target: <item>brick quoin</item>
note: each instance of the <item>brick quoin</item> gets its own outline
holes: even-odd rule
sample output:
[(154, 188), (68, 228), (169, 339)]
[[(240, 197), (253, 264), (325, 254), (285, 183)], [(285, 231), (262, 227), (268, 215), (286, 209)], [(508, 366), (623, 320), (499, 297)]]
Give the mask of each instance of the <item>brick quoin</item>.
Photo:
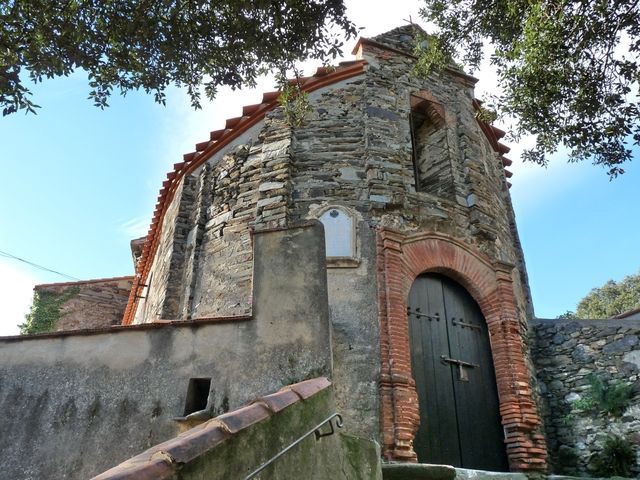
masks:
[(406, 234), (385, 228), (379, 228), (377, 234), (377, 277), (380, 327), (381, 331), (381, 433), (383, 456), (388, 460), (416, 462), (417, 456), (413, 449), (413, 442), (420, 423), (420, 414), (415, 382), (412, 376), (408, 321), (406, 313), (406, 303), (411, 286), (418, 275), (428, 272), (445, 274), (465, 287), (478, 304), (487, 322), (496, 376), (501, 418), (505, 433), (505, 443), (511, 471), (531, 472), (547, 471), (547, 451), (544, 437), (541, 433), (542, 424), (529, 382), (530, 374), (524, 354), (521, 327), (518, 317), (512, 277), (513, 265), (494, 261), (460, 241), (440, 233)]

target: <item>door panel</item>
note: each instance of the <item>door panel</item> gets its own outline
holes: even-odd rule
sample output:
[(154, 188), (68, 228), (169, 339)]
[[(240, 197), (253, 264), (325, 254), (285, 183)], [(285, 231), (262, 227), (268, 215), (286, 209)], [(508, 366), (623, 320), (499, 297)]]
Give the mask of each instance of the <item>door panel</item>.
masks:
[(413, 361), (413, 372), (418, 392), (421, 416), (421, 424), (413, 444), (419, 461), (425, 462), (432, 458), (439, 458), (439, 463), (452, 464), (459, 464), (461, 460), (458, 437), (449, 433), (457, 428), (455, 413), (449, 410), (455, 409), (453, 384), (450, 369), (440, 361), (440, 352), (448, 350), (448, 342), (447, 327), (445, 319), (444, 300), (441, 283), (432, 281), (415, 282), (409, 297), (410, 314), (409, 319), (412, 354), (419, 355), (420, 361)]
[[(436, 275), (422, 275), (416, 279), (409, 295), (408, 307), (412, 368), (420, 403), (421, 425), (413, 445), (420, 462), (442, 463), (469, 468), (501, 471), (507, 468), (496, 386), (487, 327), (479, 307), (464, 288), (445, 277)], [(464, 365), (461, 373), (460, 362)]]

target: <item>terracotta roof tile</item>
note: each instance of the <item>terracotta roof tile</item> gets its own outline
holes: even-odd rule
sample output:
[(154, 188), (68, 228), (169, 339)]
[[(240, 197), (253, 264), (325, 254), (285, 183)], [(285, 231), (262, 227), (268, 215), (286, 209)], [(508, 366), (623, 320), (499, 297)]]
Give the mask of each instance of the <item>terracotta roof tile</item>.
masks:
[(331, 385), (331, 383), (328, 379), (324, 378), (319, 378), (312, 382), (302, 382), (294, 384), (287, 388), (289, 388), (299, 395), (302, 399), (306, 399), (310, 397), (319, 391), (324, 389)]
[(175, 472), (171, 464), (166, 458), (160, 458), (149, 459), (143, 462), (126, 462), (95, 477), (91, 480), (131, 480), (135, 479), (140, 480), (159, 480), (172, 479)]
[[(138, 301), (136, 294), (139, 285), (146, 282), (159, 242), (158, 231), (170, 202), (182, 178), (192, 172), (222, 148), (237, 138), (248, 129), (262, 120), (267, 112), (278, 106), (279, 91), (264, 93), (260, 104), (249, 105), (243, 108), (241, 117), (232, 118), (226, 121), (225, 129), (210, 132), (210, 141), (198, 143), (195, 147), (195, 151), (184, 154), (182, 162), (174, 164), (174, 170), (168, 174), (159, 195), (151, 226), (138, 264), (133, 288), (124, 315), (123, 324), (127, 325), (133, 322)], [(300, 78), (303, 91), (310, 92), (363, 73), (366, 62), (361, 60), (344, 62), (335, 68), (320, 67), (313, 76)]]
[(300, 400), (300, 396), (292, 390), (288, 389), (284, 389), (276, 393), (262, 397), (257, 401), (264, 403), (272, 412), (276, 413), (282, 410), (290, 405)]
[(254, 404), (246, 406), (232, 412), (226, 413), (216, 418), (225, 425), (227, 430), (231, 433), (235, 433), (256, 423), (269, 417), (271, 413), (267, 407), (260, 403), (254, 403)]
[[(152, 447), (144, 452), (93, 478), (93, 480), (132, 480), (165, 479), (173, 478), (177, 468), (199, 457), (240, 431), (316, 393), (329, 387), (331, 383), (326, 378), (320, 377), (295, 384), (284, 388), (274, 394), (266, 396), (254, 403), (217, 417), (193, 428), (169, 440)], [(270, 410), (263, 403), (272, 402), (278, 397), (279, 408)], [(305, 397), (295, 392), (304, 392)]]
[[(498, 141), (505, 136), (506, 132), (490, 124), (479, 119), (477, 121), (483, 132), (489, 141), (492, 147), (500, 156), (503, 166), (509, 166), (513, 163), (513, 161), (503, 156), (511, 150), (508, 146)], [(482, 104), (481, 100), (477, 99), (473, 99), (473, 105), (476, 111), (479, 111)], [(510, 178), (513, 174), (505, 169), (505, 177)], [(506, 182), (508, 187), (512, 187), (510, 182)]]

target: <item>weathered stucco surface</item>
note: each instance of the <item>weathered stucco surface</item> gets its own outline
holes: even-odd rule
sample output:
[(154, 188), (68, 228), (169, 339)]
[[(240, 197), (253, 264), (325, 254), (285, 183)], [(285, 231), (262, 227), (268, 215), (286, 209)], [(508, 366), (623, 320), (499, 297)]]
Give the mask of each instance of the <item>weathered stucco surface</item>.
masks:
[[(593, 461), (602, 448), (607, 437), (613, 435), (626, 439), (636, 450), (637, 459), (633, 471), (636, 476), (640, 473), (640, 320), (537, 320), (533, 323), (534, 339), (533, 357), (537, 368), (544, 408), (543, 413), (553, 473), (576, 474), (593, 474)], [(579, 405), (590, 398), (589, 374), (594, 374), (608, 383), (616, 382), (634, 385), (632, 397), (620, 416), (610, 415), (595, 408), (586, 410)]]
[(331, 384), (326, 378), (320, 377), (287, 386), (269, 395), (261, 397), (241, 408), (216, 417), (186, 431), (175, 437), (154, 446), (95, 477), (94, 480), (135, 480), (156, 478), (165, 480), (192, 479), (223, 480), (244, 478), (250, 475), (263, 479), (343, 479), (382, 480), (380, 449), (375, 442), (342, 433), (340, 417), (336, 412)]
[[(336, 412), (330, 388), (284, 410), (277, 415), (246, 430), (239, 433), (201, 457), (182, 468), (177, 478), (187, 480), (215, 480), (240, 479), (262, 464)], [(307, 479), (328, 480), (382, 480), (379, 450), (373, 442), (344, 435), (337, 428), (335, 434), (317, 440), (312, 434), (262, 472), (258, 478), (266, 480)], [(327, 433), (329, 426), (325, 425), (322, 431)], [(249, 444), (253, 448), (243, 448)]]
[(71, 333), (26, 337), (6, 337), (0, 340), (0, 407), (4, 413), (0, 421), (1, 476), (14, 479), (66, 478), (88, 478), (177, 433), (179, 426), (172, 418), (183, 416), (189, 378), (212, 378), (207, 411), (214, 416), (293, 382), (321, 375), (331, 376), (331, 355), (322, 227), (317, 224), (303, 228), (254, 234), (254, 317), (223, 322), (191, 322), (142, 326), (76, 334)]

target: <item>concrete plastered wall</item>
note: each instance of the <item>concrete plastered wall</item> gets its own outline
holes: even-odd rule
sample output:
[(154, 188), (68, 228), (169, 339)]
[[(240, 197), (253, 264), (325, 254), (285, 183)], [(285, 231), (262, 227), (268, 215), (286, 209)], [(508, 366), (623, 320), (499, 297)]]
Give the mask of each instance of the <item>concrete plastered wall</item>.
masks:
[(0, 468), (3, 478), (21, 479), (52, 478), (88, 478), (176, 434), (180, 428), (173, 418), (183, 416), (189, 378), (212, 378), (207, 409), (212, 417), (296, 381), (319, 375), (330, 375), (331, 357), (322, 226), (315, 224), (304, 228), (261, 233), (254, 236), (254, 316), (218, 322), (179, 322), (163, 325), (143, 325), (99, 331), (0, 339), (0, 407), (4, 413), (0, 419)]
[(345, 479), (382, 480), (380, 451), (375, 442), (343, 434), (341, 421), (334, 405), (331, 384), (326, 378), (317, 378), (288, 386), (272, 394), (257, 399), (249, 405), (212, 419), (169, 440), (157, 445), (95, 477), (94, 480), (139, 480), (144, 479), (183, 480), (222, 480), (246, 478), (250, 475), (262, 479)]
[[(176, 479), (191, 480), (215, 480), (240, 479), (271, 458), (336, 412), (332, 391), (328, 389), (288, 408), (271, 418), (239, 433), (229, 440), (187, 465), (176, 475)], [(258, 478), (265, 480), (308, 479), (361, 480), (381, 480), (380, 453), (375, 442), (344, 435), (334, 426), (335, 434), (318, 439), (311, 435), (259, 474)], [(327, 434), (331, 427), (325, 424), (321, 431)]]

